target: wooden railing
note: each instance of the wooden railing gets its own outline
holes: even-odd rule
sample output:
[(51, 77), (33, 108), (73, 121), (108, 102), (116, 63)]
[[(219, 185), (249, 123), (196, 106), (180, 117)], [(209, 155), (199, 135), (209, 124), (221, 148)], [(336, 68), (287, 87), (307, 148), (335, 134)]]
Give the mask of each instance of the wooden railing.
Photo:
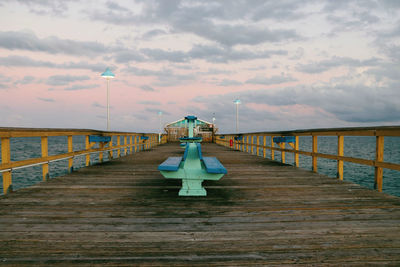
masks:
[[(393, 127), (348, 128), (332, 129), (301, 130), (277, 132), (265, 132), (234, 134), (221, 134), (216, 136), (216, 143), (222, 145), (235, 149), (248, 152), (249, 148), (252, 154), (255, 147), (257, 156), (261, 147), (263, 150), (263, 157), (266, 158), (266, 150), (270, 150), (270, 158), (275, 161), (274, 151), (281, 151), (281, 161), (285, 164), (285, 152), (294, 153), (294, 165), (299, 168), (299, 155), (304, 155), (312, 157), (312, 171), (317, 172), (317, 166), (318, 158), (323, 158), (337, 161), (337, 178), (343, 181), (343, 162), (349, 162), (375, 167), (375, 181), (374, 186), (378, 191), (382, 191), (383, 177), (383, 169), (390, 169), (400, 171), (400, 164), (394, 163), (384, 162), (384, 137), (400, 137), (400, 127)], [(372, 136), (376, 137), (376, 146), (375, 159), (373, 160), (344, 156), (344, 136)], [(321, 153), (318, 152), (318, 136), (337, 136), (337, 155)], [(311, 151), (305, 151), (299, 150), (299, 136), (308, 136), (312, 137), (312, 146)], [(284, 136), (294, 136), (295, 142), (291, 143), (291, 148), (285, 148), (285, 143), (279, 143), (275, 147), (273, 137), (282, 137)], [(267, 142), (267, 138), (270, 138), (270, 146), (265, 145)], [(264, 140), (260, 145), (260, 139)]]
[[(122, 149), (124, 155), (153, 147), (161, 143), (167, 143), (166, 135), (162, 135), (159, 143), (159, 135), (154, 133), (109, 132), (90, 130), (62, 129), (39, 129), (17, 128), (0, 128), (1, 150), (1, 156), (0, 173), (2, 173), (3, 183), (3, 191), (5, 195), (12, 190), (12, 171), (18, 169), (38, 165), (42, 165), (43, 180), (47, 180), (49, 176), (49, 163), (61, 160), (68, 160), (68, 169), (71, 173), (73, 169), (74, 157), (85, 155), (86, 166), (90, 165), (91, 154), (99, 154), (99, 161), (103, 162), (103, 153), (107, 152), (110, 159), (114, 157), (120, 157)], [(11, 161), (11, 155), (10, 142), (11, 138), (20, 138), (23, 137), (41, 137), (41, 157), (28, 159), (17, 161)], [(55, 136), (67, 136), (67, 142), (68, 152), (49, 156), (48, 145), (48, 137), (53, 137)], [(73, 136), (85, 136), (85, 150), (73, 151)], [(96, 136), (111, 137), (111, 141), (107, 142), (98, 142), (98, 148), (94, 148), (95, 142), (90, 142), (90, 136)], [(117, 137), (117, 145), (113, 145), (113, 137)], [(121, 137), (124, 140), (121, 146)], [(116, 155), (113, 153), (116, 149)]]

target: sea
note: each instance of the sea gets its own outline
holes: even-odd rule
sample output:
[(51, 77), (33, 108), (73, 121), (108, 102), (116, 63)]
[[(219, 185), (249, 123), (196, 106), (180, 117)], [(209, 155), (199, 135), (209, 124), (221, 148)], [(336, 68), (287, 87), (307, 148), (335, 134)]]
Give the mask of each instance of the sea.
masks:
[[(344, 137), (344, 156), (373, 160), (375, 159), (376, 137), (352, 137)], [(40, 157), (41, 153), (41, 137), (25, 137), (23, 138), (11, 138), (10, 144), (11, 148), (11, 161), (17, 161), (27, 159)], [(344, 162), (344, 180), (350, 181), (370, 189), (374, 189), (374, 167), (357, 164), (348, 162)], [(42, 170), (41, 166), (34, 166), (12, 171), (13, 190), (18, 190), (42, 182)], [(384, 169), (383, 174), (383, 192), (392, 195), (400, 197), (400, 171)], [(384, 142), (384, 162), (400, 164), (400, 137), (385, 137)], [(58, 137), (49, 137), (48, 141), (49, 155), (56, 155), (68, 152), (66, 135)], [(337, 137), (320, 137), (318, 139), (318, 152), (328, 154), (337, 154)], [(337, 162), (333, 160), (318, 158), (318, 172), (336, 179), (337, 169)], [(68, 174), (68, 159), (49, 163), (49, 170), (50, 180)], [(301, 136), (299, 139), (299, 150), (312, 152), (312, 137), (305, 137)], [(85, 150), (85, 136), (73, 136), (73, 151)], [(304, 155), (299, 155), (299, 167), (308, 170), (312, 170), (312, 158)], [(85, 155), (74, 157), (74, 170), (85, 167)], [(287, 164), (294, 164), (294, 154), (286, 152), (285, 156)], [(98, 154), (91, 154), (91, 164), (95, 164), (99, 163), (99, 158)], [(277, 150), (275, 153), (275, 160), (280, 161), (282, 155)], [(108, 153), (104, 153), (104, 161), (109, 160)], [(113, 137), (113, 145), (117, 145), (117, 138)], [(267, 138), (266, 146), (270, 146), (270, 138)], [(267, 158), (270, 158), (270, 150), (266, 151)], [(260, 155), (264, 154), (262, 148), (260, 148)], [(1, 182), (0, 189), (2, 193), (3, 191)], [(264, 141), (260, 138), (260, 145)], [(121, 145), (124, 141), (121, 137)], [(254, 147), (253, 153), (257, 152)]]

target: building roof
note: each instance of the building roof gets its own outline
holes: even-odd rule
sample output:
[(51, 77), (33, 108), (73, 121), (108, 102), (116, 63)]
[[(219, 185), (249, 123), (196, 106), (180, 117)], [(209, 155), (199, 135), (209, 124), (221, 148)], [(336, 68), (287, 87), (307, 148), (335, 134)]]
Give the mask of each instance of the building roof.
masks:
[[(167, 124), (166, 125), (165, 127), (169, 127), (186, 128), (187, 126), (187, 120), (184, 118), (182, 118), (178, 120)], [(198, 119), (196, 119), (195, 122), (195, 126), (202, 125), (208, 125), (213, 124), (204, 120)]]

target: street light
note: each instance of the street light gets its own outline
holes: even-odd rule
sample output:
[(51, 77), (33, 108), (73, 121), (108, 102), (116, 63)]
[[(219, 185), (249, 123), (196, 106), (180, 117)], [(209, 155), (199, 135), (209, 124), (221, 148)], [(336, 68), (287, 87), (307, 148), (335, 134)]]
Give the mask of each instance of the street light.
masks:
[(109, 92), (109, 80), (115, 77), (115, 76), (111, 71), (109, 68), (106, 68), (105, 72), (101, 74), (101, 78), (102, 77), (106, 79), (107, 79), (107, 131), (109, 131), (110, 130), (109, 125)]
[(239, 127), (238, 114), (238, 107), (240, 103), (241, 105), (241, 101), (238, 99), (237, 98), (234, 102), (236, 105), (236, 133), (240, 132), (239, 131)]
[(159, 118), (159, 144), (161, 141), (161, 132), (162, 134), (161, 129), (161, 123), (162, 119), (161, 121), (162, 113), (162, 111), (160, 111), (158, 112)]

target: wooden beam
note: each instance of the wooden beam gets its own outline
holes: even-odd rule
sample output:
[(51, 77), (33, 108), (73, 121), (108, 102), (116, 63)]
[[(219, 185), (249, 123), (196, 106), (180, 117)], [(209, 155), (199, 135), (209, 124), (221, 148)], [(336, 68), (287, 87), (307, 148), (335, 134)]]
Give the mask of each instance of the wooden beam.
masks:
[(315, 172), (317, 172), (317, 158), (316, 154), (318, 149), (317, 142), (317, 136), (312, 136), (312, 154), (313, 152), (312, 161), (312, 170)]
[[(85, 148), (86, 150), (90, 150), (91, 146), (90, 148), (89, 135), (86, 135), (85, 138)], [(85, 156), (86, 160), (85, 165), (88, 166), (90, 166), (90, 154), (88, 154)]]
[[(299, 153), (297, 152), (295, 152), (295, 166), (298, 167), (299, 167)], [(299, 136), (296, 136), (295, 139), (295, 150), (298, 151), (299, 149)]]
[[(117, 145), (119, 148), (120, 144), (120, 135), (117, 135)], [(121, 150), (120, 147), (117, 151), (117, 157), (119, 158), (121, 154), (121, 152), (120, 154)]]
[[(68, 152), (71, 153), (73, 152), (73, 137), (74, 136), (70, 135), (67, 137), (68, 141)], [(69, 158), (71, 159), (68, 159), (68, 172), (70, 172), (70, 174), (73, 170), (73, 163), (74, 159), (73, 158)]]
[(124, 136), (124, 143), (125, 147), (124, 150), (124, 154), (125, 156), (128, 155), (128, 147), (127, 140), (127, 136)]
[[(376, 139), (376, 151), (375, 162), (378, 163), (383, 162), (384, 156), (384, 136), (377, 136)], [(378, 190), (380, 192), (382, 191), (383, 181), (383, 168), (378, 166), (376, 166), (375, 169), (375, 179), (374, 188)]]
[[(337, 155), (341, 157), (344, 156), (344, 136), (338, 136), (338, 144)], [(337, 177), (339, 180), (343, 180), (343, 167), (344, 165), (343, 160), (339, 160), (341, 159), (337, 160)]]
[(266, 143), (266, 137), (264, 134), (263, 139), (263, 157), (266, 158), (266, 147), (265, 149)]
[(274, 146), (274, 141), (273, 140), (274, 136), (271, 136), (271, 160), (274, 160), (274, 148), (273, 150)]
[[(10, 138), (6, 137), (2, 137), (1, 140), (1, 148), (2, 164), (8, 164), (11, 162), (10, 157), (11, 159), (10, 152)], [(3, 183), (3, 193), (6, 194), (12, 191), (12, 175), (11, 170), (2, 173)]]
[[(285, 151), (282, 150), (281, 153), (281, 162), (284, 163), (285, 163)], [(285, 149), (285, 142), (281, 142), (280, 144), (279, 142), (279, 145), (281, 149)]]
[[(41, 152), (42, 158), (44, 157), (48, 157), (48, 137), (46, 136), (42, 136), (41, 139)], [(42, 169), (43, 181), (45, 181), (49, 179), (49, 165), (48, 163), (44, 163), (42, 166)]]

